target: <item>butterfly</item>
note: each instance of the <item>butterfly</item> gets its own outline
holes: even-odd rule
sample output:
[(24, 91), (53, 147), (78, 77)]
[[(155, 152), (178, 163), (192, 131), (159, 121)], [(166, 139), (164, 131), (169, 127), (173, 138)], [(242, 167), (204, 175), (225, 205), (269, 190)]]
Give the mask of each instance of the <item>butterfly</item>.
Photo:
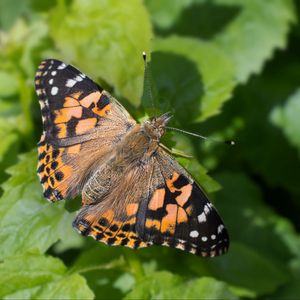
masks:
[(38, 147), (38, 173), (43, 189), (43, 195), (51, 202), (82, 195), (82, 205), (72, 225), (84, 236), (91, 236), (96, 240), (111, 245), (120, 245), (137, 248), (159, 245), (177, 248), (201, 256), (215, 256), (223, 254), (228, 250), (229, 238), (227, 231), (219, 215), (203, 191), (184, 168), (167, 152), (161, 147), (159, 142), (171, 115), (167, 113), (157, 117), (153, 117), (139, 125), (123, 106), (106, 91), (74, 67), (54, 59), (48, 59), (41, 62), (36, 73), (35, 86), (41, 108), (43, 131)]

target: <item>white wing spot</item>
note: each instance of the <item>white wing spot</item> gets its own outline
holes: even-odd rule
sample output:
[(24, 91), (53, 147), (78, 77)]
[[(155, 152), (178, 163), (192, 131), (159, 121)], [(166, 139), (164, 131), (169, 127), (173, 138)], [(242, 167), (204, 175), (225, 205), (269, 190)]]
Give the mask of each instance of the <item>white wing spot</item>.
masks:
[(204, 212), (199, 215), (198, 216), (198, 222), (201, 223), (206, 222), (207, 218), (206, 220), (206, 216)]
[(53, 83), (53, 79), (50, 79), (49, 82), (50, 85), (54, 84)]
[(211, 251), (210, 253), (210, 257), (215, 257), (216, 255), (216, 251)]
[(78, 82), (82, 81), (84, 79), (82, 77), (78, 75), (79, 76), (76, 76), (75, 80)]
[(196, 248), (191, 248), (190, 253), (195, 254), (196, 252)]
[(48, 74), (48, 71), (45, 71), (43, 74), (44, 76)]
[(199, 232), (195, 230), (194, 230), (190, 232), (190, 237), (195, 238), (197, 238), (199, 236)]
[(85, 74), (81, 73), (78, 75), (81, 76), (83, 78), (87, 77), (86, 76)]
[(66, 86), (69, 87), (73, 87), (76, 83), (76, 81), (72, 79), (68, 79), (66, 83)]
[(63, 62), (60, 66), (59, 65), (57, 69), (61, 70), (65, 68), (66, 68), (66, 64), (64, 63)]
[(58, 92), (58, 87), (52, 87), (51, 91), (51, 95), (56, 95)]
[(219, 224), (217, 231), (219, 235), (223, 230), (224, 228), (224, 225), (222, 224), (220, 226)]
[(205, 242), (206, 240), (207, 242), (207, 237), (206, 236), (202, 236), (201, 239), (201, 240)]
[(45, 105), (43, 101), (39, 101), (41, 108), (42, 110), (45, 106)]
[(185, 250), (185, 245), (180, 243), (175, 247), (182, 250)]
[(204, 207), (204, 213), (207, 214), (209, 213), (210, 209), (206, 204)]
[(211, 235), (211, 239), (214, 240), (216, 239), (216, 235), (212, 234), (214, 235)]
[(51, 74), (53, 76), (55, 76), (57, 73), (57, 71), (52, 71)]

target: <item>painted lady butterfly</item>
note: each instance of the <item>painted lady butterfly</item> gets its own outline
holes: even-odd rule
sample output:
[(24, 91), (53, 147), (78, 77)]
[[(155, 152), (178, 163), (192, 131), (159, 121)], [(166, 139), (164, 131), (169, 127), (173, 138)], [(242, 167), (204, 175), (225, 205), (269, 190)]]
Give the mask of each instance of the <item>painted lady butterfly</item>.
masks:
[(81, 193), (82, 197), (82, 206), (72, 225), (82, 234), (90, 236), (109, 245), (120, 245), (136, 248), (158, 245), (173, 247), (203, 256), (216, 256), (226, 252), (229, 245), (229, 237), (222, 221), (217, 212), (204, 193), (183, 167), (160, 146), (159, 141), (170, 118), (169, 113), (150, 119), (138, 125), (121, 104), (92, 80), (73, 67), (57, 60), (52, 59), (41, 62), (36, 74), (35, 85), (41, 108), (43, 124), (43, 134), (38, 145), (39, 161), (37, 170), (44, 192), (44, 196), (51, 202), (67, 198), (72, 198)]

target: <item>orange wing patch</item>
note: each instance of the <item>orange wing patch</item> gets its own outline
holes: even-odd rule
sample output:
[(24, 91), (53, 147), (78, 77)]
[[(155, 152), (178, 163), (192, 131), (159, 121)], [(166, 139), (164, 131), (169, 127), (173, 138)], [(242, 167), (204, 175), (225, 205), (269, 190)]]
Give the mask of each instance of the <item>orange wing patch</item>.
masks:
[(38, 153), (39, 151), (39, 156), (38, 167), (37, 171), (40, 178), (42, 184), (45, 197), (52, 202), (63, 199), (67, 193), (68, 186), (67, 182), (73, 171), (72, 167), (64, 164), (62, 158), (67, 148), (53, 148), (53, 146), (46, 144), (43, 139), (39, 144)]
[(154, 193), (152, 197), (149, 202), (148, 207), (148, 208), (152, 210), (156, 210), (164, 206), (165, 190), (164, 188), (160, 188), (162, 189), (157, 189)]
[[(136, 248), (145, 247), (150, 244), (142, 241), (137, 235), (134, 230), (136, 219), (134, 216), (131, 217), (125, 221), (122, 221), (116, 218), (113, 210), (109, 210), (104, 213), (100, 216), (97, 216), (87, 209), (87, 211), (81, 214), (79, 214), (73, 223), (73, 226), (79, 230), (81, 234), (91, 236), (97, 241), (101, 241), (109, 245), (119, 245), (126, 246), (132, 248)], [(127, 211), (131, 216), (136, 212), (138, 208), (138, 204), (132, 203), (127, 206)]]
[(175, 198), (178, 205), (182, 207), (183, 207), (190, 197), (192, 192), (192, 184), (190, 183), (178, 188), (175, 186), (174, 185), (177, 180), (178, 180), (180, 174), (174, 173), (171, 179), (167, 180), (167, 187), (172, 193), (179, 192), (181, 193)]
[(92, 129), (95, 128), (97, 121), (97, 119), (95, 118), (89, 118), (85, 119), (79, 120), (76, 126), (75, 130), (77, 135), (79, 135), (83, 134)]
[(148, 205), (148, 210), (146, 213), (145, 230), (145, 234), (153, 234), (152, 231), (155, 230), (161, 234), (169, 237), (175, 234), (176, 228), (178, 224), (187, 223), (191, 211), (185, 207), (191, 196), (193, 187), (189, 181), (184, 182), (184, 184), (179, 184), (180, 179), (180, 175), (174, 172), (170, 178), (166, 180), (166, 185), (164, 188), (160, 188), (154, 191), (153, 195), (150, 199)]
[(66, 138), (67, 136), (67, 125), (65, 123), (61, 123), (56, 125), (58, 131), (57, 136), (59, 138)]
[(169, 204), (167, 205), (166, 206), (166, 212), (167, 212), (166, 216), (163, 217), (161, 223), (161, 232), (165, 233), (168, 232), (171, 234), (174, 234), (176, 225), (177, 214), (177, 210), (178, 206), (174, 204)]
[(126, 206), (126, 210), (127, 216), (134, 216), (137, 212), (138, 208), (138, 204), (136, 203), (130, 203)]
[(81, 146), (82, 145), (78, 144), (73, 146), (72, 146), (68, 148), (67, 149), (67, 153), (72, 155), (73, 154), (78, 154), (80, 152)]
[(87, 108), (91, 106), (93, 104), (96, 108), (98, 101), (99, 101), (101, 96), (101, 92), (97, 91), (92, 93), (80, 100), (80, 104), (85, 107)]

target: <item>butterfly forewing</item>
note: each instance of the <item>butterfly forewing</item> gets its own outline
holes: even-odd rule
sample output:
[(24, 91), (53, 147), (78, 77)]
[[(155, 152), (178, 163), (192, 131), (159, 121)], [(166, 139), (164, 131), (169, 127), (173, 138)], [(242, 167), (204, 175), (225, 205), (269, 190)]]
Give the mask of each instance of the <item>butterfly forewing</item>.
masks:
[[(54, 201), (69, 197), (73, 197), (80, 192), (80, 188), (86, 179), (86, 173), (97, 162), (101, 161), (114, 145), (114, 141), (119, 139), (135, 122), (120, 104), (99, 86), (77, 69), (58, 60), (45, 60), (40, 65), (36, 74), (35, 82), (36, 90), (41, 108), (43, 124), (43, 133), (39, 145), (39, 155), (38, 172), (44, 191), (44, 196), (49, 200)], [(98, 151), (94, 151), (97, 146)]]

